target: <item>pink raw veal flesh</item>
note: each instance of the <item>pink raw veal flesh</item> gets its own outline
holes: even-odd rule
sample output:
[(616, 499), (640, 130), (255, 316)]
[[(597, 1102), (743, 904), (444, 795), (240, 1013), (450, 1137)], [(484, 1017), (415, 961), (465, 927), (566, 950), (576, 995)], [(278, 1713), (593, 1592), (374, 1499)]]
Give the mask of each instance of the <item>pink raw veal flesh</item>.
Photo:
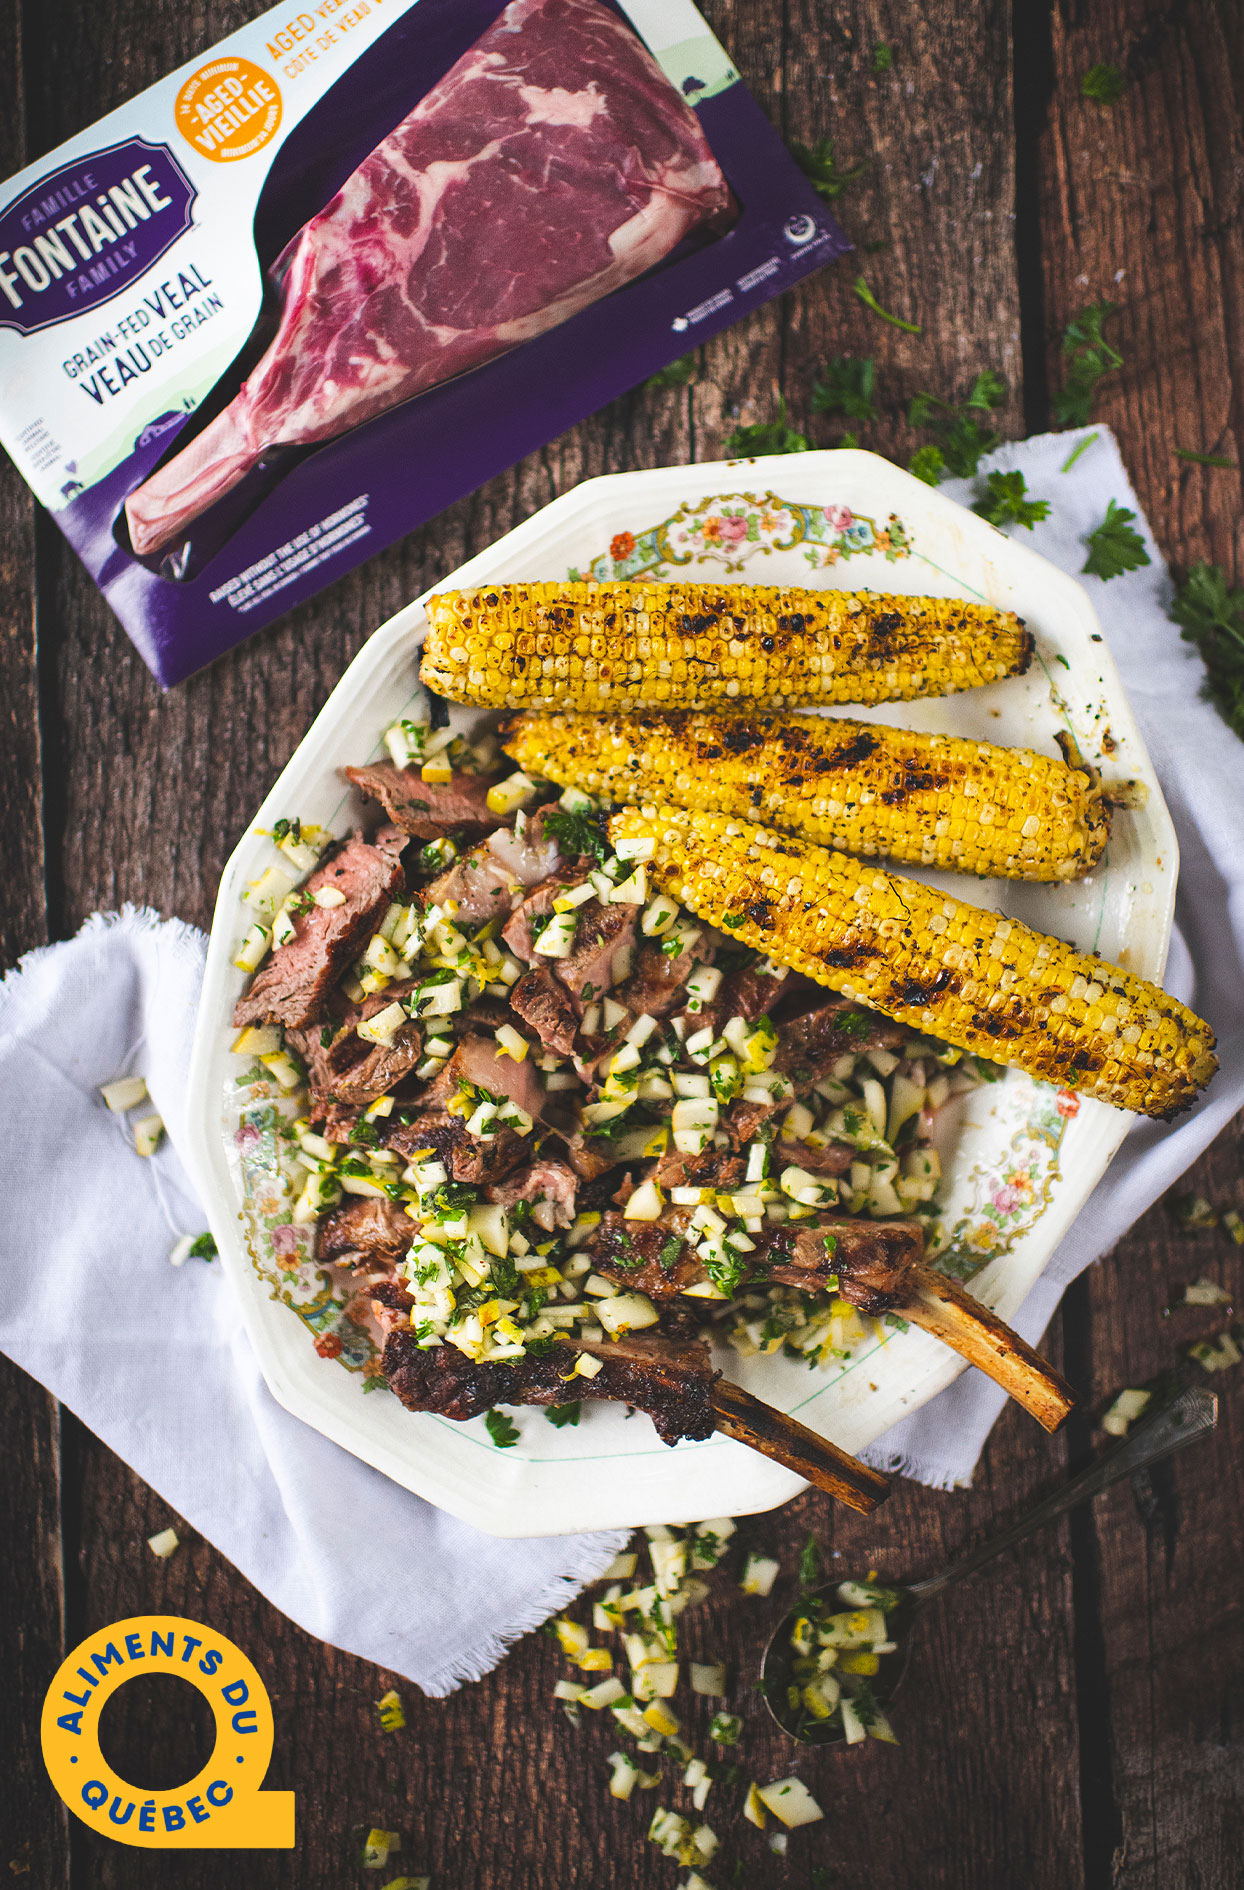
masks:
[(274, 267), (284, 307), (276, 339), (233, 401), (201, 434), (132, 494), (125, 505), (131, 540), (139, 556), (158, 551), (241, 480), (270, 447), (326, 441), (558, 324), (652, 268), (694, 227), (731, 214), (735, 203), (693, 113), (630, 29), (595, 0), (513, 0), (504, 13), (348, 179), (336, 197), (294, 237)]

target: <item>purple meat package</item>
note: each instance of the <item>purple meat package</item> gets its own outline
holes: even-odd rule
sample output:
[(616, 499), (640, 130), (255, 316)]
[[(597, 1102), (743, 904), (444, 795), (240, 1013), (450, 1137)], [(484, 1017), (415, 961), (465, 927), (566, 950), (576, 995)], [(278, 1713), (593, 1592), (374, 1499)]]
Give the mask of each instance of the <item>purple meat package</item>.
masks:
[(181, 679), (560, 431), (848, 247), (687, 0), (514, 0), (502, 10), (484, 0), (332, 0), (298, 16), (277, 8), (0, 190), (0, 438), (75, 546), (161, 683)]

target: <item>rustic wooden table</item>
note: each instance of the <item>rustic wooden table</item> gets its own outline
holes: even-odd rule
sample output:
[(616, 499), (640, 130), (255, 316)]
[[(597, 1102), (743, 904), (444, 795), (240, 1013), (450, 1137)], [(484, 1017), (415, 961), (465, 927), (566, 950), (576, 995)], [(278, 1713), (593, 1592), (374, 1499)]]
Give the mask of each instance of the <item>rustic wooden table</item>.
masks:
[[(924, 324), (916, 337), (883, 325), (852, 296), (850, 263), (822, 274), (707, 346), (693, 387), (626, 396), (173, 694), (162, 696), (55, 530), (4, 462), (0, 559), (3, 959), (72, 932), (91, 910), (132, 900), (205, 923), (232, 842), (350, 658), (394, 609), (559, 493), (600, 472), (715, 457), (735, 423), (774, 415), (778, 393), (819, 444), (837, 435), (807, 408), (812, 369), (831, 352), (876, 356), (884, 416), (863, 442), (904, 460), (913, 446), (901, 414), (917, 386), (959, 396), (986, 364), (1008, 379), (1007, 432), (1045, 427), (1063, 324), (1087, 302), (1116, 299), (1126, 368), (1103, 386), (1096, 415), (1113, 426), (1160, 542), (1176, 568), (1204, 556), (1240, 570), (1240, 476), (1177, 461), (1176, 445), (1237, 457), (1244, 370), (1244, 12), (1230, 0), (1031, 0), (1011, 13), (1003, 0), (702, 0), (748, 82), (786, 137), (811, 141), (827, 131), (870, 168), (840, 207), (882, 304)], [(313, 1640), (282, 1618), (192, 1531), (172, 1561), (155, 1561), (144, 1539), (171, 1519), (164, 1503), (38, 1387), (0, 1358), (4, 1434), (0, 1854), (20, 1885), (324, 1886), (385, 1881), (356, 1873), (354, 1826), (375, 1824), (403, 1831), (402, 1870), (431, 1870), (437, 1890), (672, 1884), (680, 1873), (640, 1836), (647, 1817), (603, 1794), (611, 1724), (572, 1729), (549, 1705), (559, 1659), (547, 1638), (528, 1636), (490, 1678), (440, 1703), (407, 1695), (408, 1729), (383, 1737), (372, 1703), (394, 1678)], [(1126, 1486), (996, 1564), (921, 1637), (899, 1719), (903, 1745), (810, 1755), (801, 1766), (828, 1815), (781, 1863), (731, 1808), (709, 1807), (745, 1884), (922, 1886), (922, 1890), (1162, 1890), (1244, 1884), (1240, 1839), (1244, 1811), (1241, 1406), (1228, 1373), (1218, 1436), (1156, 1474), (1146, 1514)], [(41, 1696), (63, 1652), (95, 1626), (148, 1610), (201, 1615), (241, 1642), (268, 1676), (278, 1721), (272, 1784), (297, 1788), (299, 1836), (294, 1854), (139, 1853), (96, 1838), (62, 1810), (41, 1767), (36, 1736)], [(743, 1526), (742, 1538), (777, 1548), (788, 1572), (769, 1604), (723, 1593), (695, 1618), (694, 1640), (733, 1653), (756, 1774), (775, 1777), (790, 1757), (749, 1687), (762, 1641), (790, 1592), (797, 1548), (811, 1529), (828, 1557), (897, 1574), (927, 1572), (1068, 1473), (1093, 1444), (1083, 1418), (1053, 1443), (1012, 1408), (997, 1426), (970, 1494), (900, 1486), (874, 1522), (855, 1520), (813, 1495)], [(34, 159), (261, 10), (252, 0), (29, 0), (0, 9), (0, 174)], [(1089, 1404), (1171, 1362), (1180, 1336), (1161, 1316), (1175, 1283), (1207, 1271), (1239, 1292), (1244, 1255), (1220, 1232), (1190, 1238), (1156, 1210), (1069, 1294), (1047, 1342)], [(136, 1784), (175, 1783), (207, 1756), (203, 1727), (156, 1698), (129, 1706), (112, 1739)], [(1238, 1132), (1227, 1131), (1190, 1182), (1244, 1207)], [(1103, 58), (1124, 67), (1130, 83), (1113, 110), (1081, 99), (1080, 76)], [(893, 48), (891, 70), (874, 71), (877, 46)]]

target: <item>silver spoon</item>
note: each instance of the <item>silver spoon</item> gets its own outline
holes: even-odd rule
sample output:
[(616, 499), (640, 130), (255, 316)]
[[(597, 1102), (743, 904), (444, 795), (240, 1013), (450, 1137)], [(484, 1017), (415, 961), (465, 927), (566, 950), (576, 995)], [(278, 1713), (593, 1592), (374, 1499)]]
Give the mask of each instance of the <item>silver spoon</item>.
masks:
[[(884, 1710), (898, 1688), (908, 1664), (914, 1619), (918, 1611), (1036, 1529), (1120, 1480), (1150, 1466), (1214, 1429), (1217, 1419), (1217, 1395), (1200, 1388), (1188, 1388), (1154, 1415), (1137, 1423), (1129, 1435), (1070, 1480), (1022, 1514), (1000, 1532), (937, 1575), (912, 1584), (876, 1583), (900, 1596), (897, 1605), (886, 1616), (887, 1632), (897, 1651), (880, 1657), (880, 1669), (868, 1682), (873, 1700)], [(841, 1721), (812, 1720), (802, 1706), (791, 1707), (787, 1689), (793, 1685), (791, 1637), (795, 1621), (825, 1600), (827, 1614), (850, 1609), (836, 1597), (840, 1578), (806, 1596), (782, 1620), (766, 1648), (761, 1671), (761, 1689), (776, 1724), (801, 1743), (827, 1745), (844, 1741)]]

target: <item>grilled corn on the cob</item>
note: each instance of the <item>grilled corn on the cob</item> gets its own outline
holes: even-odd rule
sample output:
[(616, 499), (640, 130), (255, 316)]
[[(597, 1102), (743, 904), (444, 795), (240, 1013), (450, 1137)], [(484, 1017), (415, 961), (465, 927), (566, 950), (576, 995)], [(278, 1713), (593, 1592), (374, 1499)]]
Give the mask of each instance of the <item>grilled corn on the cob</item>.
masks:
[(649, 806), (620, 811), (609, 823), (613, 841), (652, 840), (651, 878), (701, 917), (833, 989), (963, 1049), (1022, 1068), (1029, 1074), (1144, 1114), (1167, 1118), (1187, 1107), (1216, 1070), (1213, 1031), (1190, 1010), (1149, 982), (996, 913), (964, 904), (922, 884), (721, 815)]
[(742, 585), (545, 583), (499, 585), (433, 595), (427, 602), (428, 629), (421, 672), (425, 685), (455, 700), (497, 707), (560, 706), (593, 710), (644, 707), (701, 707), (734, 702), (779, 708), (796, 703), (876, 702), (946, 694), (1025, 671), (1033, 639), (1013, 613), (959, 600)]
[(688, 712), (605, 716), (528, 712), (514, 719), (502, 743), (521, 768), (600, 797), (625, 803), (664, 802), (766, 822), (807, 839), (857, 853), (977, 874), (1036, 880), (1074, 879), (1082, 875), (1100, 858), (1110, 824), (1099, 782), (1088, 772), (1026, 750), (809, 714), (713, 716)]

